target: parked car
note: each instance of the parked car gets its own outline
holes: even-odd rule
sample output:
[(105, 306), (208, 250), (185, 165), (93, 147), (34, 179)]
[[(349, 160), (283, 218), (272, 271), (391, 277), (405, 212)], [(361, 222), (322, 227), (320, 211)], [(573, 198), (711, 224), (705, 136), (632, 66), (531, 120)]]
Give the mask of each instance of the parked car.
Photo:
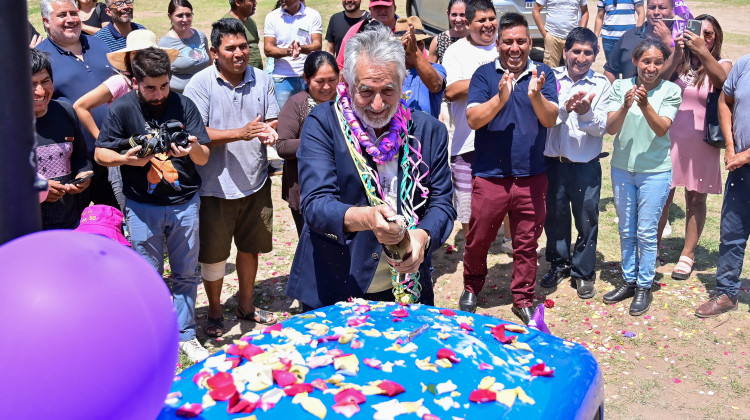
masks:
[[(407, 16), (418, 16), (422, 22), (426, 32), (436, 35), (448, 29), (448, 23), (447, 10), (448, 0), (406, 0)], [(521, 14), (527, 19), (532, 39), (536, 42), (544, 42), (532, 16), (532, 11), (536, 1), (518, 0), (494, 0), (493, 3), (498, 17), (505, 13), (512, 12), (516, 12)], [(546, 9), (541, 12), (543, 19), (546, 19)]]

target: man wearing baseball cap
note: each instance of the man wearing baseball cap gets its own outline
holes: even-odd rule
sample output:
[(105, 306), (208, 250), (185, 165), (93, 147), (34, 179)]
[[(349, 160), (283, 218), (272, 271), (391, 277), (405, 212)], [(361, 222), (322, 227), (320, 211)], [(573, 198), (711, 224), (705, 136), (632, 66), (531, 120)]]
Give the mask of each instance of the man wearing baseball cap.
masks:
[(423, 111), (437, 118), (440, 112), (440, 107), (445, 86), (446, 69), (441, 65), (430, 63), (425, 54), (425, 39), (429, 37), (425, 32), (420, 19), (414, 15), (408, 18), (399, 18), (396, 23), (395, 30), (395, 35), (400, 38), (405, 51), (405, 61), (407, 72), (402, 91), (407, 95), (407, 104), (410, 109)]
[[(341, 43), (340, 51), (344, 51), (349, 38), (360, 32), (370, 23), (374, 20), (379, 22), (388, 27), (395, 32), (396, 18), (396, 5), (394, 0), (370, 0), (369, 5), (369, 9), (370, 17), (352, 26), (343, 39)], [(343, 69), (345, 53), (337, 55), (337, 63), (340, 70)]]

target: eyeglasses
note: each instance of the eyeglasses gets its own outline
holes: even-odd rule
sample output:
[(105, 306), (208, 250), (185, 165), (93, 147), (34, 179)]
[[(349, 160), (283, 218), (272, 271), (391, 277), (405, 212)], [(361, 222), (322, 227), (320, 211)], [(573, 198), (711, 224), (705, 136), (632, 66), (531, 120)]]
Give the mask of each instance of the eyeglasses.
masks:
[(121, 7), (124, 5), (132, 5), (134, 2), (134, 0), (118, 0), (120, 1), (115, 1), (111, 3), (110, 7), (112, 6), (117, 7)]
[(714, 38), (715, 34), (715, 32), (711, 31), (703, 31), (703, 35), (704, 39), (710, 39)]

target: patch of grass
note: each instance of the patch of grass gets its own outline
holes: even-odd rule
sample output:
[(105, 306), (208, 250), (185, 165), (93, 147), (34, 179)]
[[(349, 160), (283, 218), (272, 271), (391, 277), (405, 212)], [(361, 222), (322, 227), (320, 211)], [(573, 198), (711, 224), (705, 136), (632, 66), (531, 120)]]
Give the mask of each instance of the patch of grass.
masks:
[(750, 36), (748, 35), (731, 32), (724, 32), (724, 42), (727, 43), (742, 45), (750, 45)]

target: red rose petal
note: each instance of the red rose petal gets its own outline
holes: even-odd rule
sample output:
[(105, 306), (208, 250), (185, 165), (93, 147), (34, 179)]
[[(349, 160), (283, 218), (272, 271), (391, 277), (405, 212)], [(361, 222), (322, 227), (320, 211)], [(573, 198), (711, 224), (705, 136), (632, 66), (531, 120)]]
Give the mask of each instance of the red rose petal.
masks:
[(381, 389), (384, 390), (389, 397), (392, 397), (401, 393), (405, 392), (405, 389), (399, 384), (395, 382), (388, 380), (384, 380), (377, 386)]
[(530, 372), (532, 376), (541, 376), (550, 377), (554, 375), (554, 371), (543, 363), (538, 364), (531, 367)]
[(284, 387), (291, 385), (296, 383), (298, 379), (295, 374), (287, 371), (281, 370), (274, 370), (272, 373), (274, 380), (279, 386)]
[(506, 336), (505, 331), (505, 324), (501, 324), (491, 328), (491, 332), (496, 339), (500, 342), (504, 344), (510, 344), (517, 336)]
[(327, 384), (323, 379), (319, 378), (316, 379), (311, 382), (312, 386), (317, 389), (322, 390), (328, 389)]
[(263, 349), (258, 346), (252, 344), (248, 344), (243, 348), (241, 352), (241, 356), (248, 360), (251, 360), (253, 356), (266, 352)]
[(222, 388), (234, 384), (234, 380), (231, 374), (224, 372), (219, 372), (207, 380), (206, 383), (209, 388), (214, 389)]
[(350, 418), (354, 415), (358, 413), (360, 409), (359, 405), (355, 403), (337, 403), (332, 406), (332, 409), (337, 413), (343, 415), (348, 418)]
[(178, 416), (190, 418), (196, 417), (202, 413), (203, 408), (200, 403), (187, 403), (178, 409), (176, 413)]
[(350, 403), (361, 404), (366, 401), (366, 396), (361, 392), (357, 390), (352, 388), (348, 388), (341, 391), (334, 396), (334, 402), (341, 404)]
[(555, 304), (554, 300), (550, 299), (546, 299), (544, 302), (544, 306), (547, 308), (551, 308), (555, 306)]
[(273, 331), (281, 331), (283, 328), (281, 323), (277, 323), (277, 324), (272, 325), (265, 328), (262, 331), (263, 334), (269, 334)]
[(228, 404), (227, 411), (229, 414), (244, 413), (250, 414), (256, 408), (256, 404), (244, 399), (240, 398), (239, 394), (235, 393), (229, 401)]
[(476, 403), (483, 403), (487, 402), (496, 401), (497, 397), (496, 392), (485, 389), (477, 389), (470, 392), (469, 400)]
[(403, 318), (409, 316), (409, 311), (402, 307), (399, 308), (391, 312), (391, 315), (398, 318)]
[(216, 401), (224, 401), (228, 400), (237, 394), (237, 390), (234, 384), (229, 385), (211, 390), (209, 394), (212, 399)]
[(232, 355), (240, 355), (242, 350), (239, 345), (233, 344), (232, 344), (227, 347), (226, 352), (227, 354)]
[(481, 364), (480, 362), (479, 369), (482, 370), (490, 370), (494, 369), (494, 366), (488, 364), (484, 362), (482, 362)]
[(340, 357), (340, 356), (344, 355), (343, 350), (339, 349), (330, 349), (326, 354), (334, 358)]
[(440, 311), (441, 315), (453, 317), (451, 316), (456, 316), (456, 312), (450, 309), (441, 309)]
[(466, 323), (462, 322), (461, 324), (460, 322), (460, 328), (461, 328), (468, 331), (474, 331), (474, 328), (470, 325)]
[(209, 378), (213, 375), (209, 372), (205, 371), (201, 371), (194, 375), (194, 376), (192, 380), (197, 386), (202, 387), (201, 383), (207, 378)]
[(443, 358), (448, 359), (448, 360), (453, 363), (457, 363), (461, 361), (458, 357), (457, 359), (456, 353), (454, 351), (447, 348), (441, 348), (437, 353), (437, 358), (439, 359)]
[(287, 396), (293, 396), (299, 393), (311, 393), (313, 390), (313, 385), (306, 383), (298, 383), (300, 384), (295, 384), (285, 387), (284, 391)]
[(382, 365), (382, 362), (378, 360), (369, 358), (363, 358), (363, 363), (368, 366), (377, 369), (381, 369)]

